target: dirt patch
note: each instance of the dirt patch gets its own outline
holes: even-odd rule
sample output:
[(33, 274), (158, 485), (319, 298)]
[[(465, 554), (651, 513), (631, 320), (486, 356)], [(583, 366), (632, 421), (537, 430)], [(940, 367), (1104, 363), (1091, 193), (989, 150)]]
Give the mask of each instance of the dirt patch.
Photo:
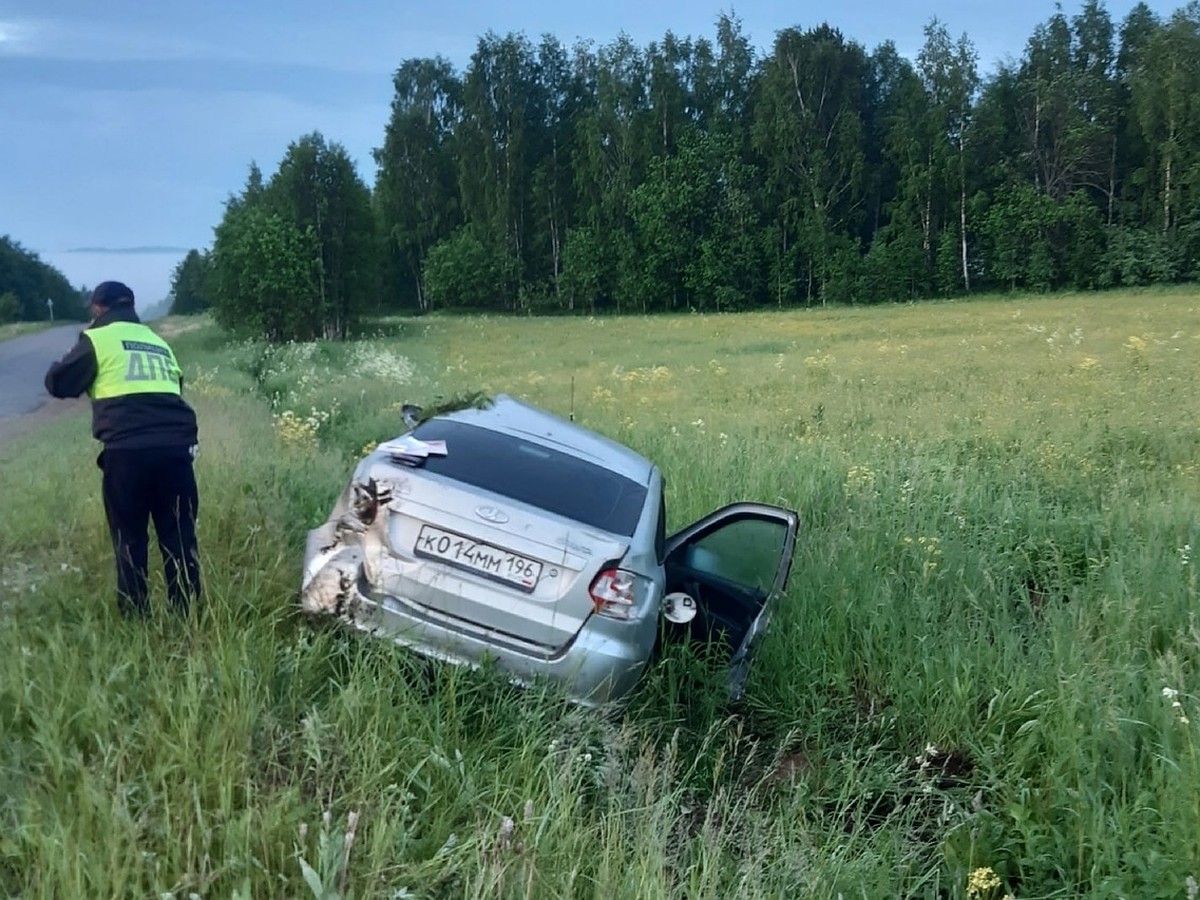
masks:
[(811, 772), (813, 768), (812, 762), (805, 752), (798, 750), (784, 755), (771, 771), (768, 777), (769, 781), (776, 784), (793, 782)]

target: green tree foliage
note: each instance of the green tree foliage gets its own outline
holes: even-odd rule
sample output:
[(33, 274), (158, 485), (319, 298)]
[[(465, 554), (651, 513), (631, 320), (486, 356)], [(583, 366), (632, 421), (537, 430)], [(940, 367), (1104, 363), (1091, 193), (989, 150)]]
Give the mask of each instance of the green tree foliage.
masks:
[(1115, 226), (1108, 231), (1107, 249), (1103, 259), (1104, 268), (1099, 278), (1104, 286), (1116, 285), (1135, 286), (1174, 282), (1186, 274), (1186, 259), (1181, 249), (1158, 231)]
[(464, 212), (468, 221), (486, 233), (489, 257), (497, 253), (504, 257), (501, 267), (515, 271), (518, 289), (530, 276), (525, 264), (533, 219), (532, 202), (533, 173), (539, 151), (542, 80), (538, 78), (535, 49), (524, 36), (511, 34), (501, 38), (491, 32), (481, 39), (468, 67), (464, 83), (463, 121), (460, 127), (460, 185)]
[[(623, 34), (606, 43), (565, 46), (549, 35), (535, 44), (522, 34), (485, 34), (461, 73), (443, 58), (403, 60), (395, 74), (392, 113), (377, 159), (374, 202), (387, 304), (392, 308), (483, 307), (501, 310), (647, 311), (897, 301), (999, 288), (1048, 290), (1180, 280), (1200, 273), (1200, 1), (1161, 18), (1141, 3), (1117, 26), (1100, 0), (1085, 0), (1074, 15), (1056, 7), (1007, 61), (984, 75), (972, 41), (933, 20), (912, 60), (887, 42), (870, 51), (829, 24), (782, 29), (765, 55), (756, 54), (734, 15), (720, 16), (713, 39), (668, 33), (642, 47)], [(306, 196), (293, 174), (256, 188), (283, 218), (314, 230), (320, 249), (321, 307), (336, 302), (329, 232), (310, 199), (280, 206), (275, 195)], [(312, 142), (293, 147), (285, 171), (317, 171), (322, 150)]]
[(564, 251), (563, 293), (569, 310), (575, 310), (577, 305), (588, 308), (594, 315), (597, 302), (602, 299), (606, 268), (602, 243), (592, 228), (585, 225), (570, 230), (567, 235)]
[(753, 145), (766, 161), (765, 197), (767, 208), (775, 210), (776, 279), (801, 292), (806, 301), (838, 299), (828, 289), (842, 251), (852, 245), (854, 232), (865, 214), (867, 136), (864, 124), (871, 119), (867, 55), (860, 45), (846, 40), (838, 30), (825, 25), (809, 30), (786, 29), (777, 35), (773, 54), (764, 63), (753, 131)]
[(347, 335), (364, 312), (377, 304), (379, 261), (375, 216), (369, 192), (343, 148), (314, 132), (291, 144), (278, 170), (265, 185), (258, 167), (253, 165), (243, 194), (230, 199), (222, 222), (216, 230), (211, 267), (214, 303), (218, 318), (231, 326), (259, 333), (273, 341), (319, 337), (339, 339)]
[(205, 311), (211, 304), (212, 279), (211, 272), (212, 261), (209, 253), (191, 249), (174, 269), (172, 277), (170, 315), (192, 315)]
[(530, 251), (534, 264), (530, 269), (530, 278), (545, 285), (545, 294), (553, 296), (555, 305), (563, 306), (563, 277), (569, 216), (574, 200), (571, 163), (571, 147), (577, 122), (585, 100), (585, 86), (568, 50), (553, 37), (545, 36), (538, 48), (537, 66), (540, 84), (536, 114), (542, 135), (542, 153), (533, 175), (532, 204), (535, 226), (530, 242)]
[[(966, 34), (953, 43), (946, 28), (935, 19), (925, 29), (925, 43), (918, 57), (918, 70), (924, 87), (926, 114), (924, 118), (928, 144), (928, 210), (932, 213), (934, 202), (939, 206), (940, 221), (938, 231), (937, 285), (940, 292), (946, 294), (970, 290), (968, 193), (973, 175), (968, 160), (968, 145), (973, 139), (973, 100), (978, 88), (977, 55)], [(955, 258), (959, 261), (952, 268), (950, 260)]]
[(302, 230), (293, 222), (257, 203), (231, 204), (216, 232), (212, 257), (217, 301), (213, 307), (218, 322), (233, 330), (253, 334), (274, 342), (289, 340), (310, 340), (322, 335), (321, 319), (314, 313), (320, 302), (320, 271), (318, 242), (312, 227)]
[(310, 312), (320, 320), (320, 333), (327, 338), (343, 338), (365, 310), (374, 305), (377, 289), (377, 264), (375, 226), (370, 193), (343, 147), (314, 132), (291, 144), (279, 168), (263, 191), (266, 206), (294, 225), (301, 234), (310, 233), (315, 241), (319, 304)]
[(644, 308), (672, 309), (725, 310), (749, 306), (761, 264), (760, 245), (756, 238), (760, 223), (752, 202), (754, 169), (739, 159), (733, 140), (728, 136), (690, 132), (681, 139), (678, 151), (655, 162), (648, 177), (631, 194), (631, 213), (636, 243), (637, 292)]
[(20, 320), (22, 308), (20, 301), (15, 293), (8, 291), (0, 295), (0, 324), (15, 322)]
[(434, 246), (426, 256), (423, 274), (429, 307), (479, 309), (501, 306), (512, 296), (512, 261), (503, 248), (489, 242), (485, 236), (482, 240), (473, 226), (463, 226), (448, 238)]
[(37, 254), (27, 250), (9, 236), (0, 236), (0, 295), (12, 295), (5, 301), (3, 315), (9, 316), (8, 321), (37, 321), (49, 319), (52, 312), (46, 301), (52, 301), (54, 319), (84, 320), (88, 317), (85, 304), (80, 298), (80, 291), (72, 286), (59, 270), (42, 261)]
[(1142, 165), (1137, 172), (1137, 180), (1155, 200), (1152, 220), (1166, 237), (1178, 236), (1181, 220), (1194, 221), (1200, 198), (1200, 2), (1191, 2), (1150, 35), (1145, 49), (1130, 74), (1133, 115), (1148, 151)]
[(411, 305), (422, 311), (428, 308), (421, 271), (425, 256), (436, 243), (449, 235), (460, 219), (453, 140), (462, 116), (462, 87), (449, 62), (440, 58), (407, 60), (398, 69), (393, 80), (395, 94), (382, 148), (374, 153), (379, 169), (373, 196), (384, 247), (383, 271), (390, 290), (403, 305)]

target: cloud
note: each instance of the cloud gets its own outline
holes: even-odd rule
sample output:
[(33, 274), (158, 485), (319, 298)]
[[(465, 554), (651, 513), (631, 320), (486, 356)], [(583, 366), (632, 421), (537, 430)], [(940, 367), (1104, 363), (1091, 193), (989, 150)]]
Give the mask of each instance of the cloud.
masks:
[(167, 254), (171, 255), (186, 254), (190, 249), (185, 247), (156, 245), (148, 246), (120, 247), (77, 247), (66, 249), (66, 253), (104, 254), (123, 255), (150, 254)]
[(0, 22), (0, 52), (11, 51), (20, 55), (47, 59), (106, 62), (119, 61), (153, 61), (230, 58), (249, 58), (247, 53), (236, 53), (216, 42), (207, 42), (162, 30), (155, 30), (97, 20), (42, 18)]
[(404, 58), (440, 53), (465, 65), (484, 26), (452, 26), (444, 19), (428, 23), (418, 22), (392, 8), (348, 5), (333, 17), (308, 18), (270, 9), (213, 0), (214, 5), (234, 7), (237, 25), (231, 29), (225, 16), (206, 14), (202, 6), (191, 10), (172, 4), (141, 5), (130, 2), (112, 4), (101, 14), (82, 11), (74, 15), (47, 15), (39, 8), (32, 16), (0, 18), (0, 54), (59, 62), (128, 63), (198, 62), (268, 66), (308, 67), (314, 70), (378, 76), (387, 79)]
[(30, 23), (8, 20), (10, 21), (0, 21), (0, 56), (11, 54), (20, 56), (31, 51), (35, 29)]
[[(236, 32), (215, 32), (208, 26), (189, 27), (184, 21), (149, 24), (125, 20), (75, 17), (0, 21), (0, 55), (79, 63), (181, 63), (194, 62), (273, 66), (302, 66), (317, 70), (388, 76), (404, 55), (397, 55), (396, 42), (377, 35), (349, 32), (344, 28), (266, 21), (247, 18)], [(423, 49), (420, 36), (388, 32), (387, 38), (403, 37), (400, 47), (415, 55)]]

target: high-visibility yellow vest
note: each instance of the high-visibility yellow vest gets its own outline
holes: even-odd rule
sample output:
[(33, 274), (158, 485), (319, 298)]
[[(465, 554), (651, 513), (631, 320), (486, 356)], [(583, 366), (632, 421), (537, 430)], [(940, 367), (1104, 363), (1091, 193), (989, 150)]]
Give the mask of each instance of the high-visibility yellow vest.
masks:
[(115, 322), (98, 328), (87, 329), (82, 333), (92, 341), (97, 361), (97, 374), (88, 392), (91, 399), (100, 400), (135, 394), (162, 393), (180, 395), (182, 372), (170, 347), (146, 325), (130, 322)]

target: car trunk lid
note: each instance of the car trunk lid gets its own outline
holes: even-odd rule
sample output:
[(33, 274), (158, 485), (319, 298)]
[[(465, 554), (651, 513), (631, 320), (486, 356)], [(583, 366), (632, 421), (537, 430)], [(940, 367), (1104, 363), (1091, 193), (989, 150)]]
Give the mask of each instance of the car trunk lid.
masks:
[(371, 591), (408, 606), (410, 611), (471, 632), (483, 631), (510, 638), (536, 652), (552, 655), (569, 644), (595, 609), (587, 588), (606, 563), (623, 557), (629, 546), (625, 540), (552, 513), (416, 469), (404, 469), (404, 478), (398, 478), (397, 466), (381, 462), (376, 475), (395, 484), (386, 524), (386, 552), (368, 572)]

